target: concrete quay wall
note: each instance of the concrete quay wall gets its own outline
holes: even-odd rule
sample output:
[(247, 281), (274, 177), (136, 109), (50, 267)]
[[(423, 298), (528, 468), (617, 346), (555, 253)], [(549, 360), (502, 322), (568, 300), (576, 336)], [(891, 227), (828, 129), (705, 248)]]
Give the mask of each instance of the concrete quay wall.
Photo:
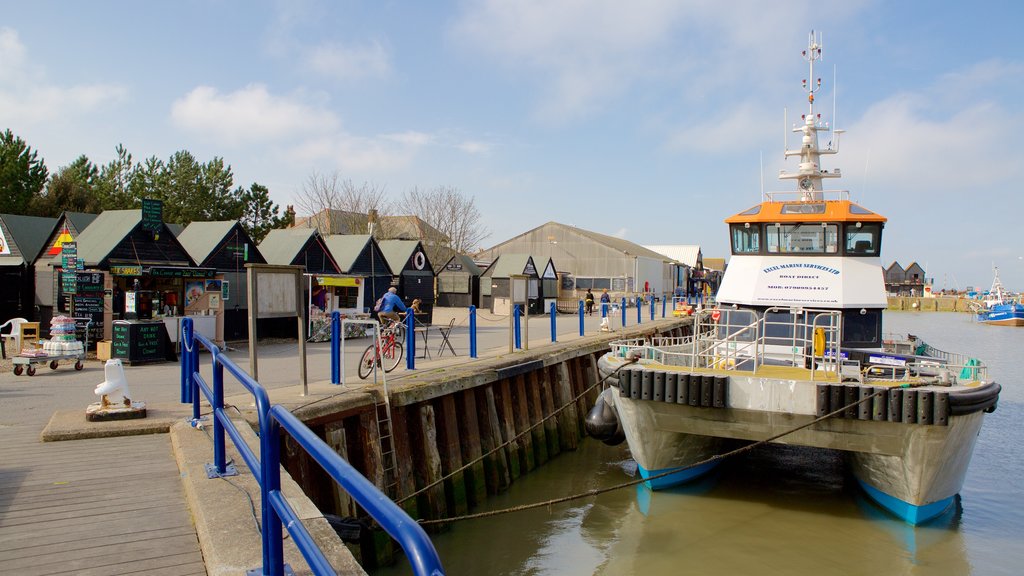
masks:
[(892, 296), (888, 298), (888, 310), (935, 312), (972, 312), (980, 305), (979, 301), (953, 296), (919, 297)]

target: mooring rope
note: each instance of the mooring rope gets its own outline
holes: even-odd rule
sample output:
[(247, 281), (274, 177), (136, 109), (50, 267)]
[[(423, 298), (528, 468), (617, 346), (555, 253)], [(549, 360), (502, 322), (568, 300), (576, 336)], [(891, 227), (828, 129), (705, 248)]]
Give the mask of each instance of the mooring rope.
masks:
[[(646, 478), (640, 478), (603, 488), (594, 489), (583, 492), (544, 501), (510, 507), (503, 509), (432, 520), (419, 519), (418, 523), (422, 525), (446, 524), (454, 522), (488, 517), (537, 508), (549, 506), (582, 498), (594, 496), (647, 482), (744, 453), (766, 444), (814, 425), (844, 412), (849, 409), (873, 399), (878, 396), (888, 393), (889, 387), (875, 392), (864, 398), (858, 400), (804, 424), (753, 443), (731, 451), (715, 455), (696, 463), (686, 466), (677, 468)], [(898, 388), (907, 388), (919, 386), (925, 384), (903, 384)]]

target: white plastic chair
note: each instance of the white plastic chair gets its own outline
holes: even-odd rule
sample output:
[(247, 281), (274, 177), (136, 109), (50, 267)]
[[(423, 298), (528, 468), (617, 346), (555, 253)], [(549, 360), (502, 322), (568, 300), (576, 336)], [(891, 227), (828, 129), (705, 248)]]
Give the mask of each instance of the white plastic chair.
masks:
[[(8, 354), (15, 356), (21, 353), (21, 324), (29, 322), (25, 318), (13, 318), (0, 325), (0, 339), (5, 340), (4, 351), (4, 358)], [(15, 346), (13, 348), (6, 343), (13, 342)], [(4, 332), (4, 328), (9, 328), (9, 332)]]

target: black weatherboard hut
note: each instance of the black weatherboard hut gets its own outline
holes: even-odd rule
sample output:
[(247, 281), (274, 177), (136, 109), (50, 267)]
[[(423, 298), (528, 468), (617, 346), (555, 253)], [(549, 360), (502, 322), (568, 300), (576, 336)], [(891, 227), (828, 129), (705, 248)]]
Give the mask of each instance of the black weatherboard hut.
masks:
[(49, 234), (56, 223), (56, 219), (6, 214), (0, 214), (0, 325), (12, 318), (24, 318), (30, 321), (38, 320), (34, 308), (34, 264)]
[(366, 312), (371, 312), (375, 302), (391, 285), (392, 271), (376, 240), (368, 234), (334, 234), (326, 237), (326, 243), (331, 253), (336, 259), (341, 273), (363, 278), (363, 296), (362, 309)]
[(421, 300), (419, 320), (425, 324), (431, 324), (433, 308), (435, 303), (434, 292), (434, 270), (421, 242), (414, 240), (383, 240), (379, 242), (381, 250), (394, 274), (394, 282), (398, 287), (398, 293), (408, 307), (415, 298)]
[(480, 308), (480, 279), (482, 271), (469, 256), (462, 254), (454, 254), (437, 273), (437, 305), (444, 307), (467, 307), (472, 305)]
[(494, 314), (507, 314), (511, 312), (511, 300), (513, 296), (511, 292), (513, 276), (526, 276), (527, 283), (528, 313), (533, 314), (541, 314), (543, 301), (540, 297), (540, 277), (533, 258), (526, 254), (503, 254), (488, 267), (481, 277), (481, 283), (482, 305), (489, 308)]
[(225, 316), (224, 325), (225, 340), (239, 340), (248, 338), (248, 299), (246, 264), (251, 263), (263, 264), (267, 263), (248, 234), (238, 221), (216, 221), (212, 222), (192, 222), (177, 236), (178, 240), (200, 267), (213, 268), (223, 277), (221, 289)]

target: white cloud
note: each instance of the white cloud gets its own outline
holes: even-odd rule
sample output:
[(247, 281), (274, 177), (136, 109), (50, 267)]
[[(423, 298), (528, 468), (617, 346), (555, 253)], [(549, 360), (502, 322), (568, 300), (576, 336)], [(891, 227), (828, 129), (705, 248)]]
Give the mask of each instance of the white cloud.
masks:
[(173, 102), (170, 117), (179, 128), (203, 135), (218, 141), (237, 145), (257, 141), (285, 140), (319, 134), (330, 133), (338, 128), (339, 122), (334, 113), (321, 107), (309, 105), (294, 97), (283, 97), (270, 94), (264, 85), (253, 84), (234, 92), (221, 94), (215, 87), (200, 86)]
[(492, 145), (486, 142), (468, 140), (460, 143), (455, 146), (460, 150), (471, 155), (485, 155), (489, 154), (492, 148)]
[(434, 139), (432, 135), (421, 132), (413, 131), (408, 131), (401, 133), (387, 134), (382, 137), (385, 139), (390, 140), (406, 146), (415, 147), (421, 147), (433, 143)]
[(626, 239), (628, 232), (628, 228), (620, 228), (610, 235), (616, 238), (622, 239)]
[(842, 145), (850, 152), (842, 155), (847, 166), (859, 167), (846, 173), (866, 173), (866, 180), (876, 189), (904, 186), (928, 190), (931, 197), (941, 193), (959, 196), (965, 193), (977, 193), (1024, 179), (1024, 168), (1019, 161), (1021, 150), (1018, 136), (1024, 129), (1024, 114), (1007, 108), (995, 99), (952, 97), (953, 94), (984, 94), (988, 91), (997, 91), (1004, 81), (992, 72), (990, 63), (981, 63), (965, 71), (944, 76), (932, 86), (917, 91), (895, 94), (871, 106), (849, 129)]
[(763, 87), (763, 80), (777, 82), (781, 51), (788, 49), (777, 40), (795, 30), (807, 31), (811, 17), (829, 21), (857, 12), (872, 0), (856, 0), (823, 8), (809, 0), (790, 3), (784, 11), (775, 4), (752, 0), (736, 0), (727, 6), (708, 0), (668, 2), (657, 0), (623, 2), (616, 0), (526, 0), (511, 3), (500, 0), (486, 0), (467, 4), (448, 32), (455, 43), (473, 55), (493, 59), (513, 72), (527, 75), (542, 87), (537, 104), (539, 117), (554, 122), (586, 116), (614, 103), (618, 98), (653, 78), (652, 86), (666, 84), (693, 99), (712, 95), (723, 86), (735, 86), (738, 78), (753, 76), (753, 83)]
[(47, 80), (44, 69), (33, 64), (16, 30), (0, 27), (0, 123), (20, 130), (31, 125), (56, 123), (61, 119), (65, 119), (123, 101), (127, 98), (128, 89), (121, 85), (109, 83), (98, 83), (61, 86)]
[(373, 41), (367, 44), (358, 46), (344, 46), (334, 43), (328, 43), (307, 49), (305, 57), (307, 67), (316, 73), (340, 80), (349, 80), (367, 78), (382, 78), (388, 76), (391, 70), (391, 59), (388, 50), (378, 41)]
[(288, 153), (289, 160), (296, 164), (322, 168), (325, 164), (349, 174), (386, 175), (390, 172), (402, 170), (411, 165), (418, 153), (431, 138), (405, 138), (386, 135), (375, 137), (365, 137), (342, 133), (338, 133), (309, 139), (293, 147)]

